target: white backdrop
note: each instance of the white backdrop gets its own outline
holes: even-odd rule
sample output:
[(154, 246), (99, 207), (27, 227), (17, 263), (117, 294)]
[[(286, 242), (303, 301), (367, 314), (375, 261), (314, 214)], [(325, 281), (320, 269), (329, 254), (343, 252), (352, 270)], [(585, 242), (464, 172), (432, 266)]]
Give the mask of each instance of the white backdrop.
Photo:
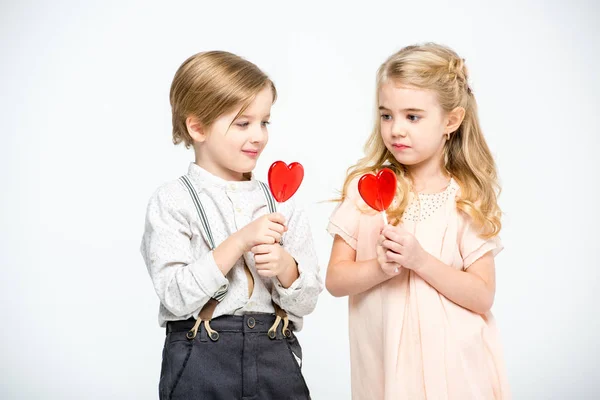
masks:
[[(168, 89), (176, 69), (190, 54), (211, 49), (227, 50), (248, 58), (272, 76), (281, 95), (273, 110), (270, 142), (255, 173), (264, 180), (268, 166), (277, 159), (303, 162), (307, 177), (296, 198), (308, 208), (324, 278), (331, 244), (325, 228), (334, 204), (318, 202), (331, 198), (341, 186), (346, 169), (359, 157), (373, 120), (375, 71), (388, 55), (414, 42), (435, 41), (449, 45), (466, 58), (479, 104), (483, 127), (498, 163), (503, 186), (501, 205), (506, 213), (502, 235), (506, 249), (497, 259), (498, 288), (494, 311), (502, 333), (509, 377), (515, 399), (591, 399), (600, 396), (597, 337), (600, 332), (596, 295), (598, 288), (599, 159), (598, 153), (600, 77), (597, 71), (600, 52), (600, 7), (592, 1), (566, 2), (518, 1), (491, 2), (469, 1), (372, 2), (360, 7), (322, 2), (169, 2), (112, 2), (0, 2), (0, 196), (0, 298), (2, 306), (0, 399), (156, 399), (164, 331), (157, 326), (158, 302), (139, 252), (147, 199), (160, 184), (184, 174), (193, 152), (172, 146)], [(346, 299), (337, 299), (324, 292), (314, 313), (305, 319), (305, 330), (299, 334), (305, 353), (304, 373), (315, 399), (350, 399)]]

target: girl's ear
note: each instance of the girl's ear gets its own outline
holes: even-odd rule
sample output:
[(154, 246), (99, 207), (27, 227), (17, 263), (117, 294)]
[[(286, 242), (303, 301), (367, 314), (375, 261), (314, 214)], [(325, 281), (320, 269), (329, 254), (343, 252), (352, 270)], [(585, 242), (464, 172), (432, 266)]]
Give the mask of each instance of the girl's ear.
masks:
[(462, 107), (457, 107), (449, 112), (447, 116), (447, 120), (446, 125), (444, 132), (448, 136), (453, 133), (459, 128), (463, 121), (465, 116), (465, 109)]

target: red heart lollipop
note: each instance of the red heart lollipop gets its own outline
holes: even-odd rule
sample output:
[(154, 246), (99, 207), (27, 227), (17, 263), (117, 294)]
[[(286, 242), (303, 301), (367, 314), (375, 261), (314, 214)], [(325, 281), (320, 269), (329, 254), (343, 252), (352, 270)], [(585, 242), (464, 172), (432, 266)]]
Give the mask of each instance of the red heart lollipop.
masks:
[(268, 181), (270, 189), (275, 199), (279, 202), (284, 202), (293, 196), (300, 186), (303, 179), (304, 173), (303, 165), (295, 161), (288, 166), (284, 161), (278, 161), (272, 164), (268, 172)]
[(377, 175), (370, 174), (366, 174), (361, 177), (358, 183), (358, 189), (361, 196), (366, 203), (372, 208), (380, 212), (385, 211), (390, 205), (393, 200), (396, 190), (397, 179), (395, 173), (386, 167), (377, 173)]

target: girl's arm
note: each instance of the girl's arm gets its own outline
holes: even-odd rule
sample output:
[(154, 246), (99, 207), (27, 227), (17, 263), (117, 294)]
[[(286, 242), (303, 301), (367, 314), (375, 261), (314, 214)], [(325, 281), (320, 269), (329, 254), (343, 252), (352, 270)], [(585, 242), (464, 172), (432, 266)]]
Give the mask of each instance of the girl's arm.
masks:
[(382, 270), (377, 259), (356, 262), (356, 251), (338, 235), (335, 235), (326, 277), (326, 288), (333, 296), (338, 297), (359, 294), (391, 278), (392, 277), (385, 274)]
[(484, 314), (489, 311), (493, 304), (495, 293), (495, 268), (494, 255), (503, 249), (498, 237), (487, 239), (482, 238), (465, 217), (461, 215), (463, 219), (458, 241), (459, 249), (463, 262), (463, 269), (457, 269), (445, 264), (434, 256), (427, 252), (413, 235), (400, 226), (388, 226), (382, 230), (382, 235), (379, 240), (386, 252), (387, 259), (413, 271), (448, 299), (465, 308), (475, 313)]
[(484, 314), (491, 309), (494, 300), (495, 292), (495, 267), (494, 258), (492, 252), (488, 252), (472, 264), (466, 271), (458, 270), (445, 264), (435, 257), (431, 255), (428, 256), (425, 263), (419, 268), (414, 271), (426, 281), (445, 297), (459, 305), (475, 313)]

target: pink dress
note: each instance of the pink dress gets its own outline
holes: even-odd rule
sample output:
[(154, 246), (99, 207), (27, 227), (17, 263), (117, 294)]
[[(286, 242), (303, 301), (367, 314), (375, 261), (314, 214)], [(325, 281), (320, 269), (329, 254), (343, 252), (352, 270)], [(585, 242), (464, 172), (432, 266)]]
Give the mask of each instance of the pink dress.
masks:
[[(413, 272), (401, 268), (399, 275), (360, 294), (349, 297), (349, 326), (352, 396), (354, 400), (442, 399), (459, 400), (509, 399), (510, 395), (497, 327), (491, 313), (480, 315), (459, 306), (446, 298)], [(452, 179), (447, 189), (440, 193), (413, 196), (403, 217), (403, 226), (415, 235), (423, 248), (446, 264), (458, 269), (465, 269), (490, 250), (494, 256), (503, 249), (498, 237), (487, 240), (478, 237), (467, 215), (457, 210), (455, 200), (460, 186)], [(356, 261), (376, 259), (376, 242), (383, 224), (382, 215), (368, 208), (358, 193), (357, 180), (350, 184), (348, 198), (333, 211), (328, 228), (329, 234), (341, 236), (356, 252)]]

